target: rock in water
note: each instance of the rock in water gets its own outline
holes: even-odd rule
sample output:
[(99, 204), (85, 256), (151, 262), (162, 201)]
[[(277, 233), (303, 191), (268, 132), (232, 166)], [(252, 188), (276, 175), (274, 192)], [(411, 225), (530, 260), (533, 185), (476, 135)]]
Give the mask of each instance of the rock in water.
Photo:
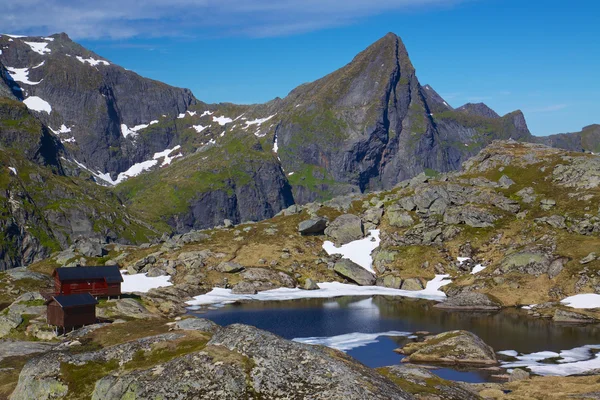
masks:
[(488, 295), (480, 293), (471, 292), (469, 293), (462, 293), (450, 298), (444, 302), (436, 304), (434, 307), (443, 309), (466, 310), (473, 310), (492, 311), (499, 310), (503, 307), (499, 301), (491, 299)]
[(314, 219), (303, 221), (299, 224), (298, 229), (299, 233), (303, 235), (316, 234), (322, 234), (327, 227), (327, 220), (323, 218), (318, 218)]
[(468, 365), (495, 365), (498, 363), (493, 349), (485, 343), (477, 336), (470, 332), (464, 331), (451, 331), (428, 338), (423, 342), (411, 343), (397, 351), (408, 356), (401, 361), (404, 362), (419, 362), (442, 363), (448, 363)]
[(376, 276), (359, 265), (347, 259), (341, 259), (336, 263), (333, 270), (342, 276), (351, 280), (359, 285), (364, 286), (370, 286), (375, 284), (376, 280)]
[(344, 214), (334, 220), (325, 230), (325, 234), (331, 238), (337, 244), (343, 245), (356, 240), (362, 239), (364, 236), (364, 230), (362, 221), (358, 216), (350, 214)]
[(556, 322), (585, 324), (586, 323), (594, 323), (598, 321), (596, 319), (585, 314), (580, 313), (572, 311), (557, 309), (554, 314), (552, 319)]

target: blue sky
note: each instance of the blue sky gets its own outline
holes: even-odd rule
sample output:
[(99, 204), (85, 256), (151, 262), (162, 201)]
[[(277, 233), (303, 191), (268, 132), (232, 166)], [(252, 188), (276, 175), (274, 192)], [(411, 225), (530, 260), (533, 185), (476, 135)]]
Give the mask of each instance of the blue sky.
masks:
[(580, 130), (583, 126), (600, 122), (600, 81), (597, 70), (600, 63), (600, 6), (596, 1), (584, 0), (569, 2), (554, 0), (182, 0), (163, 1), (107, 0), (103, 2), (74, 0), (27, 0), (9, 5), (0, 16), (0, 30), (12, 33), (47, 34), (62, 31), (99, 54), (144, 76), (191, 89), (199, 100), (211, 102), (257, 103), (284, 96), (299, 84), (317, 79), (349, 62), (357, 53), (390, 31), (399, 35), (405, 43), (422, 84), (430, 83), (451, 105), (457, 107), (467, 102), (484, 102), (501, 114), (520, 109), (524, 112), (532, 132), (539, 135)]

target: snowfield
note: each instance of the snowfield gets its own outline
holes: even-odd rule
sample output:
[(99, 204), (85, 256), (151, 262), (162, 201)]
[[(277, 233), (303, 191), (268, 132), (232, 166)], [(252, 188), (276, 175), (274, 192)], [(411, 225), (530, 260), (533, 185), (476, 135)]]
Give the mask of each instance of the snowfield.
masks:
[(41, 55), (43, 55), (46, 53), (51, 53), (51, 50), (47, 48), (48, 44), (47, 42), (30, 42), (24, 41), (24, 43), (28, 45), (32, 50), (33, 51)]
[(52, 109), (49, 103), (39, 97), (36, 96), (32, 96), (27, 98), (22, 102), (31, 110), (32, 110), (40, 112), (45, 112), (49, 114), (51, 113)]
[(600, 308), (600, 294), (579, 294), (564, 299), (560, 302), (569, 307), (579, 309), (587, 309)]
[(293, 289), (287, 288), (282, 288), (260, 292), (254, 295), (237, 295), (232, 293), (231, 289), (215, 288), (210, 292), (203, 295), (197, 296), (192, 300), (186, 303), (191, 306), (196, 306), (216, 304), (227, 304), (245, 300), (268, 301), (279, 301), (300, 299), (321, 298), (332, 298), (346, 296), (368, 296), (379, 295), (417, 298), (441, 301), (446, 298), (446, 294), (439, 290), (443, 286), (448, 284), (452, 281), (448, 279), (449, 275), (440, 275), (428, 282), (425, 289), (418, 291), (411, 291), (374, 286), (359, 286), (337, 282), (319, 283), (319, 289), (310, 291), (297, 288)]
[(170, 281), (170, 276), (148, 277), (144, 274), (129, 275), (126, 271), (121, 271), (124, 281), (121, 285), (121, 289), (123, 293), (134, 293), (132, 292), (146, 293), (152, 289), (171, 286), (173, 285)]
[(29, 68), (19, 68), (5, 67), (6, 71), (7, 69), (8, 76), (13, 82), (17, 82), (22, 83), (29, 85), (37, 85), (43, 81), (34, 82), (29, 80)]
[(108, 66), (111, 64), (110, 63), (104, 60), (97, 60), (91, 57), (86, 59), (80, 56), (76, 56), (76, 59), (79, 61), (84, 64), (87, 63), (92, 66), (103, 65)]

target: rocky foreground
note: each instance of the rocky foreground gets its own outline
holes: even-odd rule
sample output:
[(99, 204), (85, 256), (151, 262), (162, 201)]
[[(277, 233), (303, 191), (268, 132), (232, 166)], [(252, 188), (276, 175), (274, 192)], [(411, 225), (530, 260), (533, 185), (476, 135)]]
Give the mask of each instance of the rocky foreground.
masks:
[[(538, 145), (497, 141), (464, 164), (462, 172), (443, 175), (425, 174), (401, 183), (390, 191), (340, 197), (327, 202), (290, 207), (271, 220), (236, 225), (226, 219), (220, 228), (170, 236), (139, 246), (114, 245), (98, 240), (76, 241), (68, 248), (26, 268), (19, 268), (0, 274), (0, 338), (13, 341), (41, 340), (55, 345), (59, 341), (45, 324), (43, 301), (37, 292), (50, 286), (49, 273), (57, 266), (96, 265), (118, 265), (130, 274), (169, 278), (172, 286), (132, 294), (126, 298), (99, 302), (98, 317), (113, 324), (95, 331), (99, 342), (83, 340), (56, 360), (61, 377), (67, 380), (80, 372), (69, 370), (68, 362), (83, 363), (79, 354), (87, 354), (94, 363), (116, 361), (102, 352), (115, 345), (112, 332), (120, 332), (120, 325), (146, 330), (136, 337), (126, 336), (127, 342), (167, 333), (154, 328), (185, 312), (186, 302), (215, 288), (231, 288), (233, 293), (250, 294), (277, 288), (319, 289), (319, 282), (339, 282), (357, 285), (373, 285), (409, 291), (423, 290), (425, 283), (440, 274), (448, 274), (453, 283), (442, 288), (449, 298), (436, 306), (457, 312), (478, 310), (495, 311), (507, 307), (526, 307), (531, 317), (552, 319), (558, 323), (598, 323), (600, 315), (593, 303), (575, 309), (562, 301), (573, 295), (600, 295), (600, 258), (596, 249), (600, 244), (600, 216), (596, 205), (600, 194), (600, 158), (591, 154), (571, 153)], [(354, 262), (322, 249), (326, 239), (339, 246), (359, 240), (370, 241), (369, 231), (378, 229), (381, 241), (373, 254), (373, 273)], [(133, 390), (131, 382), (144, 379), (137, 365), (115, 375), (107, 372), (99, 390)], [(7, 382), (16, 382), (18, 372), (31, 356), (10, 354), (0, 369)], [(534, 378), (525, 382), (509, 384), (501, 390), (523, 390), (533, 399), (550, 378)], [(593, 377), (560, 378), (562, 394), (583, 392), (569, 382), (584, 382), (594, 388)], [(406, 349), (409, 360), (429, 362), (425, 349)], [(364, 394), (385, 396), (366, 383)], [(497, 387), (488, 387), (486, 396), (499, 396)], [(161, 379), (149, 380), (141, 388), (153, 388)], [(175, 368), (154, 371), (160, 378)], [(243, 351), (243, 358), (263, 357)], [(8, 383), (3, 393), (9, 394), (15, 386)], [(89, 388), (89, 394), (95, 390), (95, 380)], [(206, 343), (219, 336), (204, 337)], [(325, 355), (337, 353), (323, 349)]]
[[(595, 377), (531, 377), (523, 369), (516, 369), (510, 376), (507, 383), (467, 384), (446, 381), (433, 374), (425, 364), (406, 363), (375, 369), (368, 368), (338, 350), (289, 341), (253, 327), (239, 324), (221, 327), (208, 320), (192, 318), (178, 319), (169, 321), (163, 320), (150, 324), (128, 322), (90, 326), (70, 334), (61, 341), (51, 344), (37, 344), (33, 342), (0, 342), (0, 361), (3, 365), (1, 393), (12, 400), (47, 399), (208, 399), (416, 399), (429, 400), (526, 399), (564, 398), (568, 392), (583, 398), (592, 398), (600, 386)], [(475, 336), (463, 330), (427, 337), (404, 347), (401, 351), (412, 354), (403, 361), (425, 361), (432, 366), (458, 362), (491, 366), (496, 363), (495, 352)], [(413, 357), (420, 352), (428, 355), (426, 359)], [(546, 392), (553, 383), (557, 385), (555, 392)]]

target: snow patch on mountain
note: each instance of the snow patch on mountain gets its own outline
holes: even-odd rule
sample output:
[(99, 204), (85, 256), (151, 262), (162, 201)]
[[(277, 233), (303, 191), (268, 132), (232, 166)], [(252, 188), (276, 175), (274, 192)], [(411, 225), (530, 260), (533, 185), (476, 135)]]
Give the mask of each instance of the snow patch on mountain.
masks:
[(91, 65), (92, 66), (103, 65), (108, 66), (111, 64), (110, 63), (104, 60), (98, 60), (91, 57), (86, 59), (80, 56), (76, 56), (76, 59), (80, 61), (80, 62), (84, 64), (87, 63)]
[(124, 137), (126, 138), (131, 135), (132, 136), (136, 136), (140, 130), (144, 129), (151, 125), (155, 124), (159, 122), (158, 120), (154, 120), (147, 124), (142, 124), (129, 128), (126, 124), (122, 124), (121, 127), (121, 131)]
[(45, 112), (49, 114), (51, 113), (52, 109), (50, 104), (46, 101), (37, 96), (32, 96), (27, 98), (22, 102), (31, 110), (32, 110), (40, 112)]
[(60, 128), (57, 130), (52, 129), (49, 125), (48, 127), (54, 134), (58, 135), (64, 133), (69, 133), (71, 132), (71, 128), (67, 127), (66, 125), (62, 124)]
[(41, 67), (45, 64), (45, 60), (43, 61), (39, 64), (31, 68), (32, 69), (36, 69)]
[(51, 49), (47, 49), (48, 43), (46, 42), (30, 42), (24, 41), (24, 43), (28, 45), (32, 50), (33, 51), (41, 55), (43, 55), (46, 53), (51, 53)]
[(175, 151), (180, 149), (181, 147), (179, 144), (172, 149), (165, 149), (164, 151), (156, 153), (153, 156), (153, 160), (157, 160), (164, 157), (164, 159), (160, 167), (164, 166), (169, 165), (173, 159), (181, 157), (183, 157), (182, 153), (180, 153), (176, 155), (171, 157), (170, 154)]
[(203, 117), (213, 115), (214, 113), (210, 111), (206, 111), (199, 117)]
[(278, 139), (277, 134), (275, 134), (273, 147), (273, 151), (274, 153), (278, 153)]
[(35, 82), (29, 80), (29, 68), (15, 68), (4, 66), (7, 71), (9, 79), (14, 82), (18, 82), (23, 83), (29, 85), (37, 85), (43, 81)]
[(230, 118), (223, 116), (219, 117), (213, 117), (213, 122), (215, 122), (219, 123), (219, 125), (223, 126), (229, 123), (233, 122), (234, 121)]
[(265, 122), (269, 121), (271, 119), (277, 115), (275, 114), (265, 118), (257, 119), (251, 121), (247, 121), (245, 122), (246, 126), (246, 129), (251, 126), (253, 125), (257, 125), (259, 126)]
[(197, 133), (200, 133), (207, 128), (209, 127), (207, 126), (197, 125), (193, 125), (192, 128), (196, 130)]
[(76, 143), (76, 139), (73, 137), (69, 137), (71, 138), (64, 139), (60, 139), (61, 143)]

